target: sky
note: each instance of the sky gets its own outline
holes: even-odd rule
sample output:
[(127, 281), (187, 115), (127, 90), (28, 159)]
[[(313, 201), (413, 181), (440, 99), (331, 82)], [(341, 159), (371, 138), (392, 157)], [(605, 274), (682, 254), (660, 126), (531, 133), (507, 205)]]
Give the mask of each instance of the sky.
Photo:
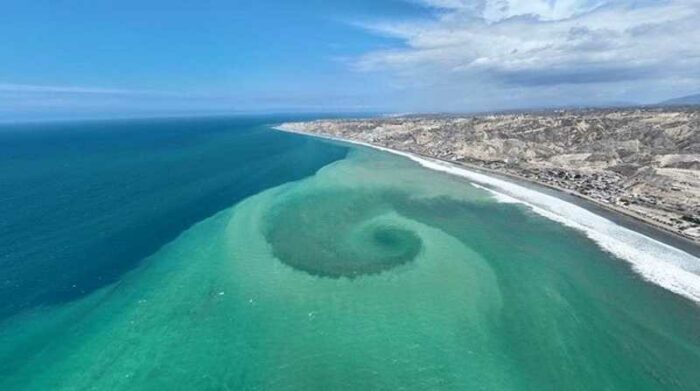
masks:
[(559, 0), (189, 0), (2, 0), (0, 8), (0, 119), (264, 112), (470, 112), (551, 107), (650, 103), (700, 92), (700, 0)]

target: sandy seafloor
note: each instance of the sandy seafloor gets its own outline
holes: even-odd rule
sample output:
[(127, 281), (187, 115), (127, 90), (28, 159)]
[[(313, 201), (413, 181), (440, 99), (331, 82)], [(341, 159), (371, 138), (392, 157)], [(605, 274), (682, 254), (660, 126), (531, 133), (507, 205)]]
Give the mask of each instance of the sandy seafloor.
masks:
[(312, 176), (265, 190), (191, 227), (114, 284), (72, 302), (28, 310), (0, 324), (0, 390), (135, 390), (165, 389), (260, 390), (398, 389), (493, 390), (700, 390), (700, 323), (698, 258), (614, 224), (579, 207), (517, 185), (425, 160), (418, 161), (357, 147), (342, 160), (327, 165)]

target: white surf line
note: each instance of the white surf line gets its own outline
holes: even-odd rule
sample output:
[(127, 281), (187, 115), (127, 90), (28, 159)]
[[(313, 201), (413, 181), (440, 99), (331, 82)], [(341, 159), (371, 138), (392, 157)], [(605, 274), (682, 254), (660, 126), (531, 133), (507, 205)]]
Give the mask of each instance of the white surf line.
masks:
[(583, 232), (604, 250), (630, 263), (633, 269), (645, 279), (666, 289), (700, 304), (700, 259), (688, 253), (632, 230), (621, 226), (584, 208), (556, 197), (507, 181), (473, 171), (445, 162), (362, 142), (355, 141), (296, 131), (292, 129), (280, 126), (275, 128), (282, 131), (300, 134), (368, 147), (408, 158), (426, 168), (465, 178), (482, 189), (490, 192), (498, 202), (518, 203), (526, 205), (539, 215)]

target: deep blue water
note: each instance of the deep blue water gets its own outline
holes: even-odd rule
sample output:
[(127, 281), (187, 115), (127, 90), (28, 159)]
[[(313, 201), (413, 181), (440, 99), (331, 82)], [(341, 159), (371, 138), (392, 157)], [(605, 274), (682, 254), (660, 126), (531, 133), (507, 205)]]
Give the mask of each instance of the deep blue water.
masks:
[(0, 125), (0, 319), (38, 305), (62, 303), (82, 296), (113, 282), (193, 224), (261, 190), (311, 175), (324, 165), (345, 157), (347, 150), (303, 137), (271, 131), (267, 125), (291, 119), (271, 116), (233, 118), (129, 120), (42, 124)]

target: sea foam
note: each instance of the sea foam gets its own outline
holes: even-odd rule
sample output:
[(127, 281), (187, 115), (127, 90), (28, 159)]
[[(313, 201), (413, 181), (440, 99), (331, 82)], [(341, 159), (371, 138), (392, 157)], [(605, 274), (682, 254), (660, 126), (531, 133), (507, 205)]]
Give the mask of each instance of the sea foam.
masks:
[[(700, 259), (686, 252), (619, 225), (584, 208), (556, 197), (504, 180), (483, 174), (445, 162), (366, 143), (328, 137), (322, 137), (364, 146), (409, 158), (426, 168), (465, 178), (482, 189), (490, 192), (498, 202), (523, 204), (530, 208), (537, 214), (582, 232), (606, 251), (630, 263), (633, 269), (645, 279), (666, 289), (700, 304)], [(295, 132), (294, 130), (279, 126), (279, 130)]]

